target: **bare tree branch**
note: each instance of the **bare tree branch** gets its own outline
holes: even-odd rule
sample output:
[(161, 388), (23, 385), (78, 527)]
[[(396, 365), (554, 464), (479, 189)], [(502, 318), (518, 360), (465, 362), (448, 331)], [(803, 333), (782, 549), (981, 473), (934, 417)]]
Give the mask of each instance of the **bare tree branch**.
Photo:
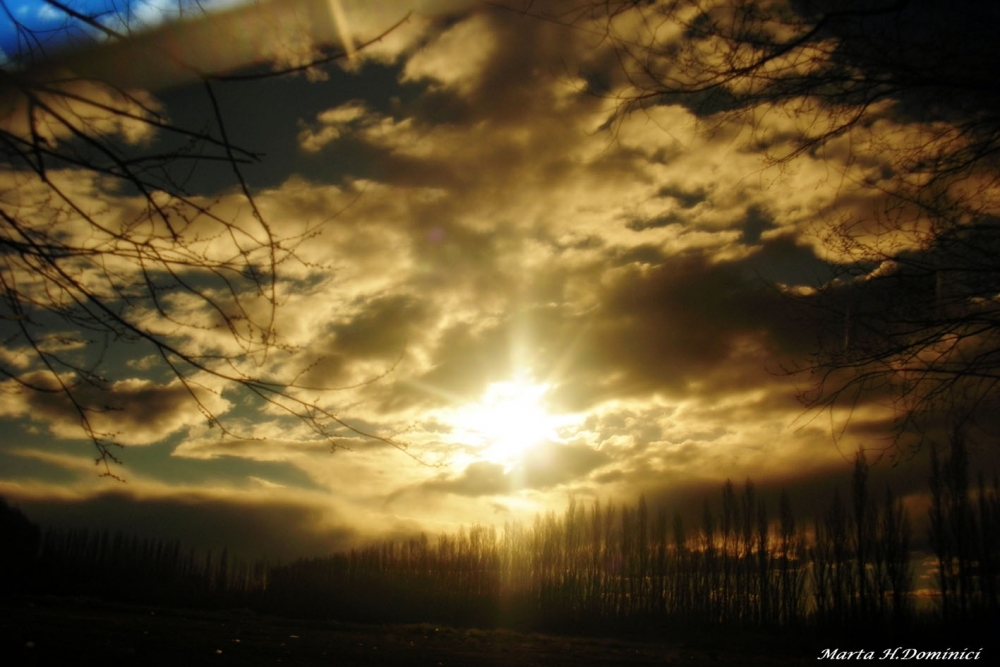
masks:
[[(302, 371), (283, 378), (271, 356), (296, 352), (276, 331), (281, 286), (295, 277), (286, 273), (291, 266), (310, 267), (298, 254), (299, 245), (319, 232), (313, 224), (296, 234), (279, 234), (263, 213), (242, 169), (261, 160), (261, 155), (234, 142), (228, 129), (229, 120), (215, 93), (216, 84), (298, 74), (346, 58), (346, 50), (325, 46), (311, 62), (264, 71), (211, 71), (166, 52), (158, 55), (201, 81), (213, 130), (177, 124), (162, 114), (152, 96), (87, 76), (73, 74), (62, 51), (26, 24), (1, 0), (0, 8), (15, 27), (20, 50), (0, 66), (0, 329), (4, 354), (0, 356), (0, 370), (10, 391), (38, 392), (61, 397), (78, 416), (82, 433), (93, 442), (105, 476), (121, 479), (112, 466), (120, 463), (116, 434), (99, 428), (94, 418), (111, 410), (112, 385), (102, 374), (108, 346), (128, 342), (153, 350), (161, 368), (178, 381), (208, 424), (229, 437), (253, 437), (235, 432), (207, 397), (238, 391), (303, 422), (314, 435), (341, 449), (344, 434), (384, 443), (411, 455), (405, 442), (365, 429), (327, 407), (329, 392), (344, 388), (301, 383)], [(217, 162), (228, 164), (249, 217), (223, 213), (217, 203), (191, 193), (170, 174), (177, 165)], [(126, 44), (130, 38), (102, 16), (88, 14), (57, 0), (44, 1), (108, 42)], [(184, 140), (180, 147), (138, 154), (129, 147), (152, 133)], [(75, 339), (64, 348), (46, 344), (54, 324), (79, 332), (93, 332), (98, 340)], [(204, 349), (190, 343), (192, 335), (222, 328), (228, 333), (227, 343)], [(136, 193), (129, 210), (117, 210), (123, 188)], [(377, 42), (408, 20), (408, 15), (354, 51)], [(81, 178), (93, 185), (86, 196), (71, 184)], [(391, 374), (394, 364), (368, 383)], [(200, 308), (210, 319), (194, 317)]]
[[(622, 80), (602, 94), (617, 103), (610, 128), (615, 131), (625, 117), (658, 105), (683, 105), (710, 130), (735, 123), (751, 129), (748, 147), (761, 153), (769, 164), (781, 165), (804, 155), (817, 155), (837, 141), (848, 166), (864, 159), (875, 165), (852, 185), (882, 203), (879, 209), (830, 221), (825, 242), (835, 257), (834, 274), (823, 288), (795, 298), (822, 330), (815, 354), (790, 370), (811, 374), (812, 384), (800, 397), (808, 408), (851, 408), (860, 401), (887, 401), (897, 409), (896, 433), (927, 429), (943, 421), (969, 421), (996, 411), (1000, 366), (1000, 108), (1000, 92), (995, 73), (1000, 62), (993, 32), (1000, 10), (991, 5), (951, 7), (924, 0), (803, 0), (768, 2), (756, 0), (609, 0), (598, 2), (582, 0), (574, 3), (500, 2), (490, 4), (587, 31), (613, 47)], [(796, 129), (777, 134), (761, 119), (777, 112)]]

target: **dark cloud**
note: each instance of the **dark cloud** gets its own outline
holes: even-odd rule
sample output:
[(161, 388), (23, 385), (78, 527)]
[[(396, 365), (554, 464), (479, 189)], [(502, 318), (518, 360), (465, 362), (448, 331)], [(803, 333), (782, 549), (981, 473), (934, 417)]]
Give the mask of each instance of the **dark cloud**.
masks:
[(512, 469), (510, 474), (524, 487), (532, 489), (545, 489), (585, 478), (593, 471), (611, 461), (607, 454), (585, 445), (568, 445), (548, 443), (546, 445), (533, 448), (527, 452), (523, 461)]
[(666, 227), (673, 225), (683, 225), (683, 217), (673, 211), (665, 214), (646, 219), (640, 218), (632, 218), (626, 222), (626, 227), (634, 231), (641, 231)]
[[(739, 263), (744, 275), (751, 282), (792, 286), (802, 286), (817, 287), (824, 285), (833, 277), (836, 268), (818, 257), (815, 250), (788, 233), (762, 239), (760, 234), (770, 228), (770, 218), (764, 213), (753, 213), (749, 212), (743, 222), (743, 242), (756, 246), (755, 251)], [(753, 228), (748, 231), (748, 224)], [(751, 243), (751, 237), (756, 239)]]
[(660, 421), (667, 418), (676, 413), (676, 408), (672, 407), (641, 410), (626, 408), (602, 413), (589, 415), (580, 426), (584, 429), (593, 432), (598, 442), (605, 442), (620, 436), (633, 436), (639, 442), (651, 442), (661, 440), (664, 436)]
[(463, 216), (455, 207), (456, 201), (419, 212), (413, 219), (416, 239), (413, 247), (414, 257), (420, 267), (411, 280), (412, 289), (428, 298), (439, 297), (456, 289), (473, 289), (480, 294), (485, 295), (504, 291), (500, 282), (505, 278), (501, 264), (502, 249), (511, 239), (503, 230), (477, 230), (459, 222)]
[(502, 465), (486, 461), (480, 461), (469, 464), (461, 473), (455, 476), (443, 475), (420, 486), (421, 490), (427, 492), (448, 493), (467, 496), (485, 496), (507, 494), (525, 489), (545, 490), (586, 477), (590, 473), (611, 460), (607, 455), (587, 446), (546, 443), (528, 450), (521, 462), (508, 469)]
[(759, 243), (764, 232), (775, 227), (775, 223), (772, 217), (770, 216), (758, 206), (752, 206), (747, 209), (746, 214), (741, 224), (741, 241), (747, 245), (755, 245)]
[(829, 276), (830, 267), (816, 258), (813, 251), (785, 235), (761, 241), (754, 251), (739, 259), (719, 261), (704, 253), (668, 256), (654, 246), (640, 246), (615, 252), (611, 264), (620, 268), (604, 279), (605, 285), (598, 294), (599, 306), (583, 316), (565, 318), (549, 330), (553, 338), (562, 339), (570, 329), (579, 332), (567, 385), (556, 389), (557, 395), (575, 395), (579, 409), (611, 397), (640, 396), (663, 390), (680, 396), (733, 392), (753, 386), (772, 386), (797, 357), (811, 350), (832, 324), (828, 315), (810, 310), (807, 301), (783, 292), (776, 284), (815, 284), (821, 275)]
[(290, 501), (269, 500), (260, 502), (216, 497), (208, 494), (180, 493), (167, 498), (144, 498), (122, 492), (107, 492), (81, 500), (12, 498), (32, 520), (45, 527), (78, 528), (82, 527), (94, 530), (125, 531), (136, 535), (179, 540), (186, 546), (218, 551), (225, 547), (234, 552), (248, 556), (284, 559), (326, 555), (336, 550), (348, 548), (360, 539), (359, 533), (343, 518), (330, 527), (327, 508)]
[(668, 185), (660, 188), (657, 192), (657, 196), (675, 200), (682, 208), (689, 209), (694, 207), (709, 199), (709, 193), (705, 190), (701, 189), (693, 190), (686, 190), (675, 185)]
[[(623, 268), (601, 296), (601, 306), (594, 315), (580, 357), (579, 369), (591, 377), (589, 382), (577, 382), (577, 386), (592, 386), (593, 398), (644, 394), (658, 390), (688, 393), (690, 383), (717, 366), (736, 363), (737, 343), (748, 336), (768, 344), (768, 330), (782, 306), (780, 296), (744, 279), (738, 267), (732, 264), (711, 262), (701, 256), (679, 257), (651, 268), (632, 265)], [(763, 359), (756, 360), (763, 373)]]
[(458, 495), (473, 496), (499, 495), (512, 492), (515, 488), (514, 482), (506, 473), (503, 465), (486, 461), (478, 461), (470, 464), (457, 476), (444, 475), (437, 479), (424, 483), (421, 488), (426, 491), (450, 493)]
[(419, 337), (415, 334), (428, 320), (427, 304), (405, 294), (394, 294), (359, 297), (352, 306), (358, 311), (354, 316), (332, 325), (328, 336), (312, 345), (313, 353), (318, 355), (300, 381), (303, 386), (329, 386), (349, 380), (348, 370), (354, 363), (371, 359), (391, 361), (402, 356), (413, 339)]
[[(122, 444), (147, 444), (163, 440), (180, 429), (205, 421), (188, 389), (178, 380), (166, 384), (133, 378), (112, 383), (90, 383), (67, 377), (63, 380), (68, 383), (78, 405), (84, 409), (95, 432), (104, 437), (112, 436)], [(81, 416), (78, 408), (64, 391), (59, 391), (57, 380), (48, 373), (34, 372), (25, 375), (20, 379), (41, 390), (14, 390), (11, 399), (0, 405), (3, 414), (26, 417), (46, 424), (51, 431), (61, 437), (87, 437), (81, 426)], [(219, 416), (228, 410), (229, 403), (216, 394), (193, 385), (192, 389), (207, 408)]]

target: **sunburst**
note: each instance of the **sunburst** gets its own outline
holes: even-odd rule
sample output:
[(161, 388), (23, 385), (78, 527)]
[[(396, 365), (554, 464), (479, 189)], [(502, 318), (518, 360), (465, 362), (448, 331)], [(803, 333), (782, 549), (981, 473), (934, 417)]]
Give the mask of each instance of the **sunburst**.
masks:
[(450, 420), (457, 433), (463, 440), (480, 448), (479, 458), (507, 464), (517, 461), (530, 449), (545, 441), (558, 439), (557, 428), (565, 421), (564, 417), (550, 414), (545, 403), (545, 397), (550, 388), (549, 384), (539, 384), (523, 379), (491, 383), (478, 401), (458, 408)]

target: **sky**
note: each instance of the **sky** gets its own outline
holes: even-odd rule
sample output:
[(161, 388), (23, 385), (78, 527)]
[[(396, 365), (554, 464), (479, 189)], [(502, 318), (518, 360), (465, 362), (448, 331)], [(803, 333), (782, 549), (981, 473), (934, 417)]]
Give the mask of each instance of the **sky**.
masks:
[[(16, 58), (18, 54), (40, 45), (57, 50), (97, 36), (98, 29), (83, 18), (90, 17), (96, 22), (121, 33), (140, 32), (181, 16), (199, 13), (199, 5), (192, 0), (69, 0), (55, 4), (40, 0), (6, 0), (0, 20), (0, 48), (5, 58)], [(238, 0), (212, 0), (200, 6), (213, 11), (242, 3)], [(70, 9), (73, 13), (65, 12), (58, 4)]]
[[(0, 494), (39, 521), (158, 532), (212, 547), (223, 541), (249, 552), (282, 557), (321, 554), (375, 537), (454, 531), (461, 525), (530, 521), (537, 512), (562, 511), (569, 499), (634, 502), (642, 492), (653, 503), (699, 516), (704, 497), (717, 504), (723, 481), (751, 478), (776, 507), (777, 491), (786, 488), (804, 511), (825, 505), (833, 488), (846, 488), (854, 452), (864, 446), (873, 458), (892, 444), (893, 408), (876, 395), (835, 410), (808, 411), (799, 399), (813, 378), (793, 372), (840, 323), (815, 318), (795, 298), (825, 284), (844, 259), (826, 240), (831, 223), (878, 205), (879, 193), (858, 185), (882, 167), (877, 149), (840, 142), (773, 166), (750, 144), (763, 135), (779, 153), (797, 119), (763, 114), (751, 128), (669, 100), (620, 117), (614, 94), (627, 83), (599, 24), (548, 22), (486, 3), (437, 0), (281, 3), (177, 27), (168, 40), (205, 70), (223, 72), (274, 61), (294, 68), (326, 43), (364, 42), (406, 18), (382, 39), (338, 63), (289, 75), (216, 84), (217, 101), (232, 141), (264, 156), (243, 173), (263, 216), (280, 237), (316, 231), (299, 244), (279, 300), (277, 334), (295, 353), (277, 354), (262, 368), (277, 377), (298, 377), (302, 385), (343, 389), (312, 394), (347, 424), (392, 440), (398, 447), (342, 430), (331, 444), (299, 421), (253, 401), (228, 384), (206, 382), (205, 404), (237, 437), (223, 437), (147, 346), (117, 342), (107, 348), (108, 405), (117, 408), (94, 418), (119, 436), (122, 481), (106, 478), (70, 404), (50, 394), (18, 391), (11, 380), (0, 381)], [(198, 128), (212, 117), (203, 87), (157, 57), (164, 35), (153, 31), (125, 45), (72, 55), (73, 68), (130, 88), (178, 124)], [(185, 186), (227, 220), (249, 215), (245, 202), (226, 168), (204, 163), (186, 173)], [(889, 481), (918, 514), (925, 505), (923, 456), (898, 456), (898, 447), (872, 470), (876, 485)], [(104, 212), (134, 210), (138, 199), (78, 170), (64, 169), (52, 177)], [(93, 129), (141, 151), (166, 140), (154, 131), (119, 120)], [(211, 327), (182, 334), (191, 349), (227, 350), (226, 332)], [(10, 338), (0, 352), (18, 373), (40, 372)], [(55, 322), (47, 344), (85, 347), (65, 323)], [(172, 302), (182, 317), (209, 317), (200, 305)], [(2, 203), (13, 202), (10, 170), (5, 170)], [(27, 185), (17, 191), (22, 202), (36, 194)]]

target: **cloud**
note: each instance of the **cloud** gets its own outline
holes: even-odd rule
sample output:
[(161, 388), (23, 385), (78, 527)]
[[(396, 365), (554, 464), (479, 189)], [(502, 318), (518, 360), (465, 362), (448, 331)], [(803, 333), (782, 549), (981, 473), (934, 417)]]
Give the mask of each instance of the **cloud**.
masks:
[(330, 443), (320, 440), (294, 440), (271, 438), (250, 439), (242, 438), (222, 438), (197, 437), (189, 438), (174, 448), (172, 455), (183, 458), (207, 460), (229, 457), (237, 457), (261, 461), (280, 461), (300, 459), (304, 457), (329, 454), (331, 447)]
[(424, 490), (474, 496), (481, 495), (496, 495), (508, 493), (514, 490), (513, 482), (506, 473), (502, 465), (485, 461), (470, 463), (458, 477), (443, 476), (438, 479), (426, 483), (422, 486)]
[(341, 137), (350, 126), (357, 123), (369, 113), (362, 101), (355, 100), (316, 114), (316, 127), (304, 127), (298, 137), (300, 148), (309, 153), (315, 153), (331, 142)]
[[(528, 512), (563, 504), (568, 493), (633, 498), (641, 490), (686, 502), (727, 476), (784, 479), (807, 467), (817, 480), (884, 428), (889, 411), (871, 401), (860, 401), (838, 450), (826, 428), (804, 417), (796, 396), (804, 381), (782, 371), (842, 322), (804, 314), (795, 298), (828, 280), (831, 256), (816, 231), (841, 214), (876, 205), (872, 197), (843, 186), (860, 173), (837, 145), (828, 156), (803, 155), (772, 171), (745, 144), (747, 130), (668, 99), (616, 121), (613, 97), (622, 84), (613, 55), (595, 36), (506, 12), (441, 5), (442, 14), (413, 18), (411, 32), (380, 54), (363, 54), (327, 88), (312, 87), (307, 81), (255, 83), (230, 99), (253, 105), (245, 136), (267, 133), (269, 173), (255, 200), (273, 232), (291, 238), (308, 230), (277, 289), (280, 308), (275, 324), (283, 347), (235, 363), (239, 370), (300, 384), (294, 395), (318, 402), (342, 419), (411, 444), (410, 452), (440, 467), (421, 466), (390, 447), (338, 432), (354, 451), (331, 456), (329, 444), (280, 411), (233, 392), (216, 404), (246, 438), (215, 439), (178, 384), (154, 378), (148, 357), (123, 360), (118, 379), (87, 400), (123, 408), (94, 418), (140, 445), (188, 429), (188, 437), (173, 450), (173, 463), (209, 468), (237, 461), (278, 461), (302, 473), (351, 524), (451, 526), (497, 505)], [(447, 412), (479, 398), (487, 386), (523, 371), (550, 385), (549, 409), (581, 418), (512, 468), (476, 458), (476, 451), (452, 440)], [(169, 307), (196, 326), (180, 332), (150, 309), (143, 322), (203, 353), (238, 352), (221, 316), (190, 298), (171, 297)], [(79, 437), (78, 419), (62, 398), (4, 394), (0, 409), (5, 416), (44, 424), (61, 437)], [(140, 214), (143, 201), (104, 189), (98, 181), (52, 172), (123, 222)], [(227, 191), (194, 199), (250, 236), (258, 231), (241, 199)], [(378, 23), (385, 7), (366, 14), (345, 1), (345, 11), (355, 35)], [(789, 119), (762, 117), (758, 125), (775, 147), (788, 139)], [(247, 477), (257, 491), (293, 493), (298, 482), (282, 478), (283, 489), (255, 468)], [(199, 218), (190, 230), (203, 238), (219, 238), (219, 227)], [(17, 350), (0, 350), (4, 363), (28, 373)], [(267, 306), (246, 293), (249, 314), (263, 318)], [(235, 247), (222, 241), (210, 248), (222, 258)], [(2, 196), (28, 195), (14, 183)]]
[[(75, 439), (87, 437), (81, 425), (81, 414), (70, 398), (70, 394), (86, 415), (95, 434), (126, 445), (147, 445), (161, 441), (181, 430), (205, 421), (204, 415), (198, 411), (195, 399), (178, 379), (163, 385), (136, 377), (103, 385), (95, 385), (68, 375), (57, 378), (46, 372), (34, 371), (3, 382), (0, 391), (0, 416), (26, 419), (44, 424), (49, 431), (60, 438)], [(231, 403), (216, 393), (194, 383), (190, 390), (204, 406), (215, 415), (222, 415), (232, 407)]]
[(425, 493), (446, 493), (464, 496), (491, 496), (509, 494), (524, 490), (545, 490), (582, 479), (610, 460), (608, 456), (588, 446), (568, 444), (547, 443), (528, 450), (520, 462), (509, 468), (499, 464), (486, 461), (471, 462), (459, 475), (443, 474), (420, 485), (418, 490)]
[[(228, 496), (206, 493), (180, 493), (172, 495), (140, 495), (123, 492), (104, 492), (72, 499), (12, 497), (30, 519), (49, 528), (90, 528), (94, 530), (124, 531), (130, 534), (169, 540), (177, 539), (188, 548), (211, 549), (217, 554), (225, 547), (232, 553), (252, 558), (287, 559), (321, 556), (356, 545), (365, 538), (342, 518), (315, 500), (276, 498), (266, 494), (275, 490)], [(191, 521), (192, 513), (197, 514), (197, 521)]]
[(75, 78), (72, 72), (60, 71), (53, 76), (54, 82), (31, 92), (31, 99), (19, 90), (7, 85), (0, 87), (0, 102), (5, 110), (0, 116), (0, 130), (29, 143), (39, 141), (48, 148), (77, 136), (86, 137), (116, 136), (133, 145), (150, 143), (154, 135), (160, 104), (147, 92), (140, 89), (124, 90), (101, 82)]
[(496, 49), (497, 34), (490, 27), (488, 18), (483, 14), (476, 14), (457, 23), (437, 36), (429, 45), (425, 46), (408, 59), (403, 72), (402, 82), (415, 81), (427, 78), (432, 79), (436, 84), (461, 95), (468, 94), (479, 81), (484, 68)]

